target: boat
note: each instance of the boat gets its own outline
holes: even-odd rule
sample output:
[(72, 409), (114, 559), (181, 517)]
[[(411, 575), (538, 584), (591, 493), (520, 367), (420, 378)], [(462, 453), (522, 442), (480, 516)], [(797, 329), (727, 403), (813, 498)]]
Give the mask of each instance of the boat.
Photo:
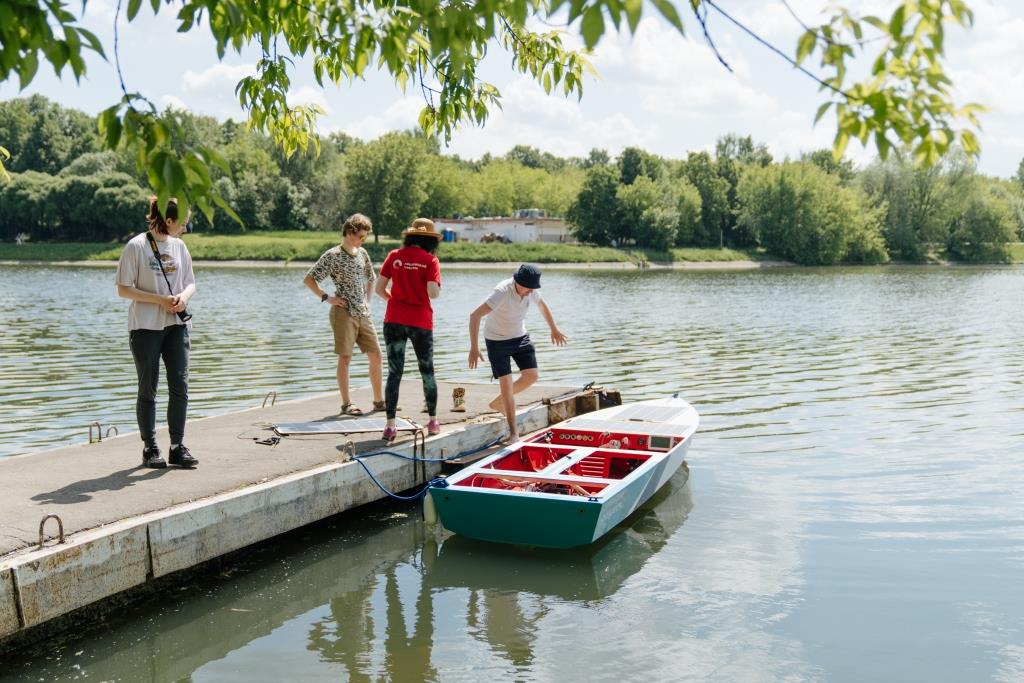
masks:
[(429, 502), (445, 529), (473, 539), (519, 545), (554, 548), (571, 548), (593, 543), (639, 508), (671, 479), (682, 464), (700, 420), (696, 410), (682, 398), (670, 397), (621, 405), (574, 417), (534, 433), (440, 481), (435, 481), (428, 490)]

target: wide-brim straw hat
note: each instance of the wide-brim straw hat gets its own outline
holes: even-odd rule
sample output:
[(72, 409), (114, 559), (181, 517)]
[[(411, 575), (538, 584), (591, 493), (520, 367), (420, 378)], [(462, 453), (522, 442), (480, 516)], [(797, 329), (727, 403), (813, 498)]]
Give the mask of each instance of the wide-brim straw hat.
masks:
[(413, 221), (411, 226), (401, 233), (403, 239), (409, 235), (430, 237), (440, 241), (443, 235), (435, 230), (433, 221), (425, 218), (418, 218)]

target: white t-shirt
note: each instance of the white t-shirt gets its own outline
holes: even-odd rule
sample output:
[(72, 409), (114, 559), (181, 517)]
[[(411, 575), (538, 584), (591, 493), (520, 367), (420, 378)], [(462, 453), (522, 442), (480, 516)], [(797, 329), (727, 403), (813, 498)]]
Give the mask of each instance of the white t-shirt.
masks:
[(526, 335), (525, 318), (531, 302), (538, 303), (542, 300), (538, 290), (533, 290), (523, 298), (517, 294), (514, 279), (510, 278), (499, 283), (485, 302), (492, 310), (486, 317), (484, 329), (484, 338), (494, 341), (513, 339), (521, 337)]
[[(148, 233), (143, 232), (130, 240), (125, 246), (118, 263), (117, 284), (134, 287), (142, 291), (164, 295), (179, 294), (187, 287), (195, 283), (191, 257), (185, 244), (181, 239), (168, 236), (166, 240), (156, 242), (164, 270), (173, 290), (169, 291), (147, 237)], [(161, 330), (170, 325), (183, 324), (175, 313), (168, 312), (159, 304), (131, 300), (129, 307), (129, 329)]]

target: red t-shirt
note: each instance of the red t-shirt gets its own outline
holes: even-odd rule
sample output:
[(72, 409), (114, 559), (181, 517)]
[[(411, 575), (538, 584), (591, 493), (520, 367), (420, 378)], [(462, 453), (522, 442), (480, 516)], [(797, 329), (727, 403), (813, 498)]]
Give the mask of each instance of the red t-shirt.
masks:
[(401, 324), (426, 329), (433, 329), (433, 311), (427, 291), (427, 282), (441, 283), (439, 261), (435, 256), (419, 247), (413, 246), (392, 250), (387, 256), (380, 270), (380, 275), (391, 280), (391, 297), (387, 304), (384, 322)]

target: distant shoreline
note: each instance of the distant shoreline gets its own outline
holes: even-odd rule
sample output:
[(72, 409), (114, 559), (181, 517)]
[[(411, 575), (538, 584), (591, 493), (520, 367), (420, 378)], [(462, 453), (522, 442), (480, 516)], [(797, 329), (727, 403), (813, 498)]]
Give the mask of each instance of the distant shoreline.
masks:
[[(540, 263), (541, 268), (552, 270), (607, 270), (611, 271), (674, 270), (751, 270), (784, 267), (798, 267), (794, 263), (783, 261), (681, 261), (664, 263), (648, 262), (642, 266), (631, 262), (551, 263)], [(194, 266), (206, 268), (266, 268), (309, 269), (315, 264), (311, 261), (277, 261), (243, 260), (216, 261), (211, 260), (195, 260)], [(0, 266), (39, 266), (117, 268), (117, 261), (59, 261), (37, 260), (0, 260)], [(443, 267), (447, 270), (497, 270), (514, 269), (521, 261), (499, 262), (446, 262), (442, 260)]]

